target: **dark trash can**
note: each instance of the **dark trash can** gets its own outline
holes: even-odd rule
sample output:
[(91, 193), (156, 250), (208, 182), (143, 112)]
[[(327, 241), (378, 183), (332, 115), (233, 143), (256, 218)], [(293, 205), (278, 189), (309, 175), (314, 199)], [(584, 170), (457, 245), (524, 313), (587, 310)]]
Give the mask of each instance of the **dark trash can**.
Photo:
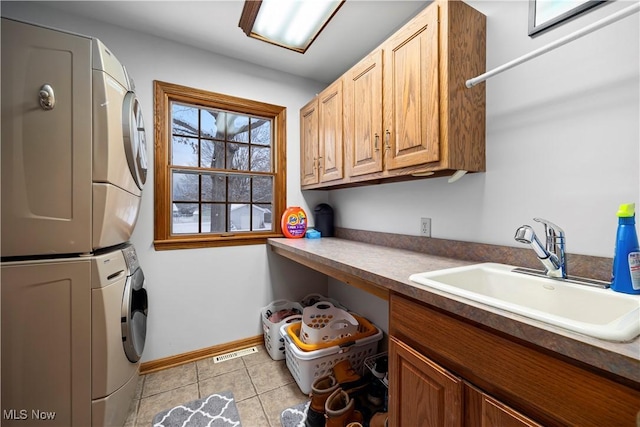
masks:
[(334, 212), (332, 207), (325, 203), (317, 205), (314, 209), (314, 228), (321, 233), (321, 237), (334, 237)]

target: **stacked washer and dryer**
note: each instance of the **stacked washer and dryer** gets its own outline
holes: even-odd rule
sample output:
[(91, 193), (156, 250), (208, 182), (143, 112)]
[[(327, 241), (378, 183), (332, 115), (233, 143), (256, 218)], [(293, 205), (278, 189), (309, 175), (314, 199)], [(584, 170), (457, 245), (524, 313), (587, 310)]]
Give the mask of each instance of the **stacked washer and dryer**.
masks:
[(1, 197), (1, 383), (2, 426), (40, 424), (41, 419), (51, 426), (123, 425), (136, 389), (140, 358), (145, 342), (148, 305), (143, 273), (132, 245), (128, 242), (136, 222), (147, 171), (144, 123), (131, 78), (115, 57), (98, 39), (3, 18), (1, 25), (2, 84)]

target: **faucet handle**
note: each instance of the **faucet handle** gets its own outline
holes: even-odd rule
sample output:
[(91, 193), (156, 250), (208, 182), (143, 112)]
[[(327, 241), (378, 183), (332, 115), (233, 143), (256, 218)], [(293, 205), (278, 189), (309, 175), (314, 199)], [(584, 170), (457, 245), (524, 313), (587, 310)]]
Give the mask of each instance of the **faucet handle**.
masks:
[(545, 226), (545, 234), (547, 237), (547, 239), (564, 238), (565, 236), (563, 229), (558, 226), (550, 221), (540, 218), (534, 218), (534, 221), (541, 223)]

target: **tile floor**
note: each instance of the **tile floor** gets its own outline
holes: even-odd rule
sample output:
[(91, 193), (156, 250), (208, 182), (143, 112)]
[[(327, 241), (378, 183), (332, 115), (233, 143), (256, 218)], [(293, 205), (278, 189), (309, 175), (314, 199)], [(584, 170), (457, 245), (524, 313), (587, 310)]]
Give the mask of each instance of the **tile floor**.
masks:
[(214, 364), (213, 357), (157, 372), (140, 376), (136, 393), (125, 427), (150, 427), (153, 418), (157, 413), (183, 403), (190, 402), (217, 392), (232, 391), (243, 427), (270, 427), (281, 426), (280, 417), (282, 410), (306, 401), (308, 397), (301, 392), (283, 360), (273, 361), (264, 347), (259, 345), (256, 353)]

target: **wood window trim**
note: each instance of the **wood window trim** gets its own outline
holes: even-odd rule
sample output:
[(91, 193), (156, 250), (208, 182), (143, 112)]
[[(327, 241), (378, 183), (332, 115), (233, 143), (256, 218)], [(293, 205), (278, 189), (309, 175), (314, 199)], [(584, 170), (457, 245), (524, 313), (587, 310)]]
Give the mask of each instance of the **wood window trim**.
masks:
[[(154, 81), (154, 239), (153, 243), (156, 250), (187, 249), (196, 248), (261, 244), (265, 244), (269, 237), (283, 237), (280, 221), (286, 205), (286, 107), (279, 106), (230, 96), (160, 81)], [(170, 103), (175, 101), (188, 103), (205, 107), (236, 111), (241, 113), (272, 118), (275, 132), (273, 166), (276, 173), (274, 177), (273, 222), (274, 228), (272, 232), (244, 232), (231, 235), (227, 233), (190, 235), (171, 235), (171, 228), (171, 180), (169, 168), (170, 139)]]

